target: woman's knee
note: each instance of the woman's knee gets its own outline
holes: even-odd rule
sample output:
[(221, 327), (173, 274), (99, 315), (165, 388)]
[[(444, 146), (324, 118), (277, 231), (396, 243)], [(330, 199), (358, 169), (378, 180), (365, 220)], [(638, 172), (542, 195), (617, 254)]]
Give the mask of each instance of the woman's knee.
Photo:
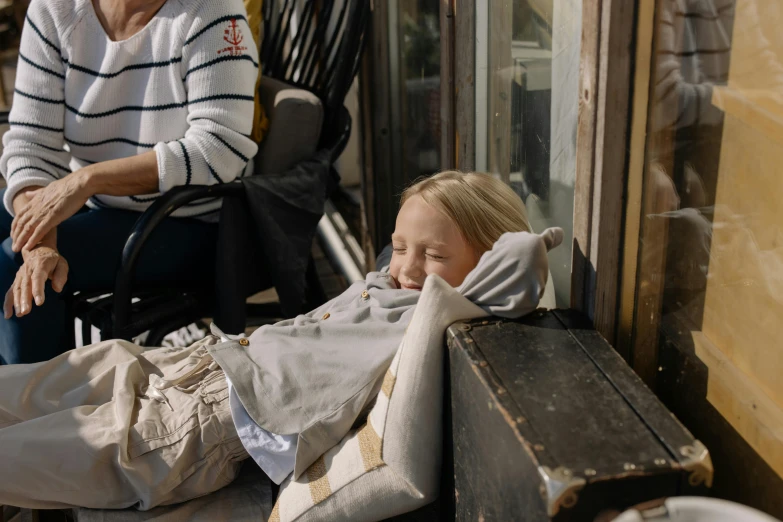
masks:
[[(0, 364), (32, 363), (47, 360), (63, 351), (64, 310), (61, 296), (53, 292), (47, 284), (45, 304), (41, 307), (35, 305), (29, 314), (21, 318), (13, 316), (9, 319), (0, 316)], [(13, 283), (22, 261), (21, 256), (11, 250), (11, 241), (9, 237), (0, 244), (0, 300), (4, 301), (6, 295)]]

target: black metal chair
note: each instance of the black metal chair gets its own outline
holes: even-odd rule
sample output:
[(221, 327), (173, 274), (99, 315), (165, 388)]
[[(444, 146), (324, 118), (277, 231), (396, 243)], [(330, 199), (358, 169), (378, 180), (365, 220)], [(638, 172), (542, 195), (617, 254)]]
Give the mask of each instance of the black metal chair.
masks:
[[(352, 128), (350, 116), (342, 104), (358, 70), (371, 15), (371, 5), (367, 0), (267, 0), (264, 4), (264, 35), (260, 53), (263, 75), (311, 92), (319, 98), (323, 107), (324, 115), (318, 151), (327, 153), (332, 165), (346, 145)], [(177, 209), (190, 202), (209, 197), (244, 197), (244, 186), (240, 181), (220, 185), (177, 187), (162, 195), (140, 216), (125, 245), (114, 288), (103, 291), (72, 296), (71, 313), (82, 321), (82, 339), (85, 344), (92, 341), (91, 325), (100, 329), (102, 339), (112, 338), (131, 339), (149, 330), (144, 345), (159, 346), (165, 335), (212, 314), (214, 302), (214, 286), (211, 280), (188, 287), (168, 288), (139, 288), (133, 285), (135, 268), (145, 243), (157, 226)], [(313, 307), (323, 303), (325, 298), (311, 257), (307, 273), (307, 305)], [(283, 318), (279, 305), (255, 305), (248, 309), (248, 316), (271, 318)], [(248, 288), (248, 295), (266, 288)]]

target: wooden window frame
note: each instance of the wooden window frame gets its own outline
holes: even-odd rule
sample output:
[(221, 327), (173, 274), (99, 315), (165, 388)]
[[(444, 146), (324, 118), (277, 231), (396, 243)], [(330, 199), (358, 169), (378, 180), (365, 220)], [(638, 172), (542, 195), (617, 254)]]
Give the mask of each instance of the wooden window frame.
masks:
[[(580, 66), (579, 111), (577, 133), (576, 177), (574, 211), (574, 238), (572, 262), (572, 307), (586, 313), (593, 321), (596, 328), (612, 345), (617, 346), (617, 327), (626, 185), (629, 157), (633, 64), (631, 57), (634, 47), (636, 2), (624, 0), (592, 0), (583, 2), (583, 12)], [(628, 360), (630, 354), (621, 353)]]
[(362, 162), (364, 166), (362, 192), (368, 228), (372, 236), (372, 246), (365, 241), (364, 250), (370, 263), (389, 241), (397, 213), (399, 187), (404, 187), (409, 182), (401, 165), (402, 147), (402, 134), (399, 92), (398, 44), (397, 19), (398, 0), (373, 1), (368, 46), (364, 53), (360, 75), (360, 105), (362, 109)]
[[(634, 76), (633, 59), (637, 5), (648, 0), (583, 0), (577, 139), (571, 293), (571, 307), (587, 314), (604, 337), (617, 347), (621, 280), (623, 263), (624, 215), (626, 209), (627, 177), (631, 156), (636, 161), (640, 144), (643, 156), (644, 139), (633, 141), (637, 154), (629, 154)], [(444, 168), (457, 168), (464, 171), (476, 169), (476, 103), (475, 66), (476, 13), (474, 0), (441, 0), (441, 71), (448, 71), (448, 81), (441, 81), (441, 115), (444, 131), (441, 146)], [(621, 354), (630, 361), (628, 351)]]

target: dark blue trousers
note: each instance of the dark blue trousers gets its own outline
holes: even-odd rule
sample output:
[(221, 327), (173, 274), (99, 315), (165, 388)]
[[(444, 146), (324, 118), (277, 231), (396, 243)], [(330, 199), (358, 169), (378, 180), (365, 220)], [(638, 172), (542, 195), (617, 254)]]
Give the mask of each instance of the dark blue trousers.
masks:
[[(70, 270), (66, 286), (62, 294), (55, 293), (48, 281), (44, 305), (38, 308), (33, 301), (33, 311), (24, 317), (5, 320), (0, 313), (0, 364), (32, 363), (47, 360), (67, 350), (68, 343), (74, 324), (69, 321), (64, 296), (79, 291), (111, 290), (114, 285), (115, 275), (127, 237), (140, 214), (136, 212), (112, 209), (82, 211), (58, 226), (58, 249), (68, 262)], [(158, 227), (149, 239), (137, 265), (135, 282), (146, 285), (187, 283), (202, 280), (209, 286), (214, 277), (217, 234), (218, 225), (187, 218), (169, 218)], [(4, 297), (22, 263), (22, 256), (11, 251), (10, 231), (12, 218), (0, 204), (0, 296)]]

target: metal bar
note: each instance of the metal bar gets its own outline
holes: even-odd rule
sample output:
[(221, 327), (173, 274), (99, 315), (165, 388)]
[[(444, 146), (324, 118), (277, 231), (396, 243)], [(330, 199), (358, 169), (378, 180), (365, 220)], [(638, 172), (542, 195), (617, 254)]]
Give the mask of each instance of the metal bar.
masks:
[(327, 200), (325, 204), (325, 214), (329, 219), (342, 240), (354, 261), (355, 265), (359, 267), (362, 273), (366, 273), (366, 259), (363, 251), (359, 243), (350, 230), (347, 224), (340, 213), (335, 207), (331, 201)]
[(317, 229), (317, 236), (321, 245), (327, 256), (341, 275), (345, 278), (349, 284), (366, 279), (354, 261), (349, 250), (341, 238), (337, 230), (327, 216), (323, 216), (319, 222)]
[(477, 2), (475, 6), (475, 108), (475, 167), (477, 171), (484, 172), (488, 171), (488, 140), (489, 102), (488, 97), (489, 71), (489, 40), (490, 36), (489, 27), (489, 4), (484, 2)]

